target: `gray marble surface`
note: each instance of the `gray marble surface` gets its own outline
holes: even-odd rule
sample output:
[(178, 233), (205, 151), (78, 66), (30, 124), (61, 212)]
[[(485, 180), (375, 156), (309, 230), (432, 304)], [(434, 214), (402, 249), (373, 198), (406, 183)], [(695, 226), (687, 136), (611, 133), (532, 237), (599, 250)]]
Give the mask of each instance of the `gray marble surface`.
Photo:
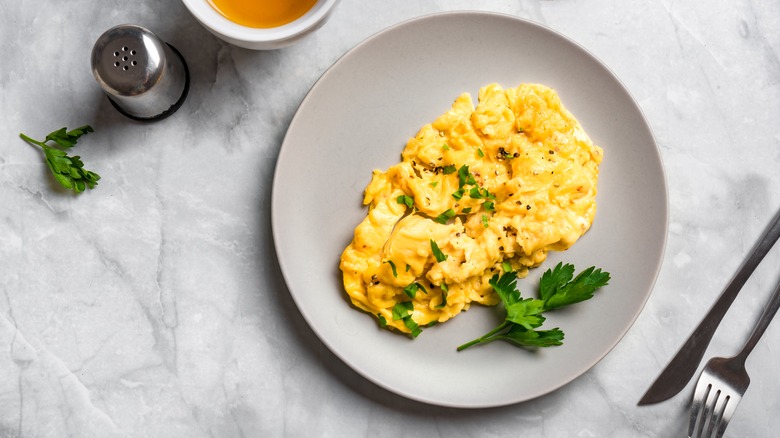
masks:
[[(325, 26), (300, 44), (274, 52), (254, 52), (226, 45), (203, 30), (179, 1), (121, 2), (22, 0), (0, 4), (0, 38), (4, 43), (0, 79), (0, 437), (513, 436), (566, 437), (683, 437), (692, 384), (666, 403), (637, 408), (638, 399), (709, 308), (780, 204), (780, 6), (771, 1), (723, 0), (692, 2), (625, 0), (476, 1), (448, 0), (366, 2), (343, 0)], [(654, 290), (642, 314), (618, 346), (589, 372), (557, 391), (526, 403), (490, 409), (460, 410), (415, 403), (380, 388), (359, 376), (323, 346), (299, 315), (279, 271), (270, 231), (270, 190), (275, 160), (289, 121), (311, 85), (342, 54), (368, 36), (401, 21), (433, 12), (466, 9), (502, 12), (539, 22), (574, 39), (610, 66), (636, 98), (654, 130), (666, 169), (670, 198), (670, 227), (664, 262)], [(107, 103), (91, 74), (88, 54), (101, 32), (121, 22), (147, 26), (184, 53), (193, 74), (190, 95), (179, 112), (163, 122), (143, 125), (126, 120)], [(735, 437), (777, 437), (780, 407), (780, 323), (774, 323), (746, 363), (753, 382), (726, 434)], [(20, 131), (39, 138), (57, 127), (93, 125), (96, 131), (76, 147), (88, 166), (103, 176), (97, 189), (76, 197), (56, 188), (37, 150), (18, 139)], [(774, 249), (751, 278), (710, 345), (707, 356), (734, 354), (746, 337), (779, 276), (780, 250)]]

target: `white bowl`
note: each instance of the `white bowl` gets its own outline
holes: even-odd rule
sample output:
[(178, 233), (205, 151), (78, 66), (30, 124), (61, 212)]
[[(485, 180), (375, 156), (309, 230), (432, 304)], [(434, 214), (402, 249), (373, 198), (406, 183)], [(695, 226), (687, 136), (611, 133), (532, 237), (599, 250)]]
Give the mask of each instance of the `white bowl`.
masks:
[(229, 20), (212, 7), (207, 0), (182, 0), (184, 4), (192, 14), (206, 29), (219, 38), (231, 44), (241, 47), (257, 50), (272, 50), (292, 45), (322, 26), (339, 0), (320, 0), (308, 11), (304, 15), (290, 23), (272, 28), (254, 28), (241, 25)]

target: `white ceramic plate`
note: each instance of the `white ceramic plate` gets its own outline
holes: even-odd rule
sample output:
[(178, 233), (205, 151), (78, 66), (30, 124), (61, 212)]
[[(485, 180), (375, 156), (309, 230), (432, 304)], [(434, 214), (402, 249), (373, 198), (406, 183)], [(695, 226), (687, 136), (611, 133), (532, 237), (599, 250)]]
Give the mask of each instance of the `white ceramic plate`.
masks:
[[(476, 12), (456, 12), (427, 16), (399, 24), (368, 38), (339, 59), (313, 87), (294, 116), (279, 153), (272, 194), (272, 226), (277, 255), (287, 285), (304, 318), (321, 339), (338, 357), (363, 376), (390, 391), (422, 402), (453, 407), (490, 407), (528, 400), (557, 389), (590, 369), (617, 344), (638, 316), (650, 294), (661, 262), (667, 234), (667, 192), (661, 161), (651, 132), (637, 104), (611, 71), (580, 46), (548, 28), (510, 16)], [(496, 309), (476, 306), (444, 324), (427, 329), (415, 340), (378, 328), (374, 318), (350, 306), (342, 287), (338, 259), (367, 211), (361, 206), (362, 194), (374, 168), (384, 169), (398, 162), (405, 143), (423, 125), (447, 110), (458, 95), (467, 90), (476, 99), (478, 88), (494, 81), (508, 88), (525, 82), (542, 83), (557, 90), (565, 106), (578, 118), (595, 143), (605, 149), (599, 184), (598, 212), (592, 229), (567, 253), (552, 253), (545, 264), (520, 283), (521, 290), (529, 294), (542, 271), (561, 260), (575, 264), (578, 270), (595, 264), (612, 274), (613, 281), (590, 301), (550, 314), (546, 327), (560, 327), (566, 334), (564, 345), (530, 352), (499, 341), (456, 353), (456, 346), (481, 335), (498, 324), (501, 315)]]

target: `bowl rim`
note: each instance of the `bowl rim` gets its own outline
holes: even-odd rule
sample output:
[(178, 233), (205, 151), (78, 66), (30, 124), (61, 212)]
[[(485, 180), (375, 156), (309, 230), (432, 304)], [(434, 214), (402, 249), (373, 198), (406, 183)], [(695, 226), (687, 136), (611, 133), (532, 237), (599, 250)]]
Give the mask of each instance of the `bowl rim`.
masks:
[(339, 0), (318, 0), (316, 4), (302, 16), (291, 22), (274, 28), (255, 28), (244, 26), (229, 20), (221, 14), (210, 4), (209, 0), (181, 0), (194, 17), (210, 30), (226, 37), (241, 41), (252, 42), (270, 42), (286, 40), (309, 31), (314, 28), (324, 19)]

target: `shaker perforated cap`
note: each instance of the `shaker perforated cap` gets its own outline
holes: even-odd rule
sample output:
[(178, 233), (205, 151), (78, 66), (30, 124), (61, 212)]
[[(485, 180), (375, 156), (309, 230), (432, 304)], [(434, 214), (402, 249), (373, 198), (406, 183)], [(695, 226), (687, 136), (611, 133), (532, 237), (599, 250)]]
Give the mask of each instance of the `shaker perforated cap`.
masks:
[(187, 95), (189, 87), (189, 73), (185, 60), (175, 48), (159, 39), (154, 33), (144, 27), (133, 25), (119, 25), (108, 30), (99, 37), (92, 50), (91, 63), (93, 75), (115, 108), (127, 117), (142, 121), (160, 120), (172, 114), (181, 106)]

